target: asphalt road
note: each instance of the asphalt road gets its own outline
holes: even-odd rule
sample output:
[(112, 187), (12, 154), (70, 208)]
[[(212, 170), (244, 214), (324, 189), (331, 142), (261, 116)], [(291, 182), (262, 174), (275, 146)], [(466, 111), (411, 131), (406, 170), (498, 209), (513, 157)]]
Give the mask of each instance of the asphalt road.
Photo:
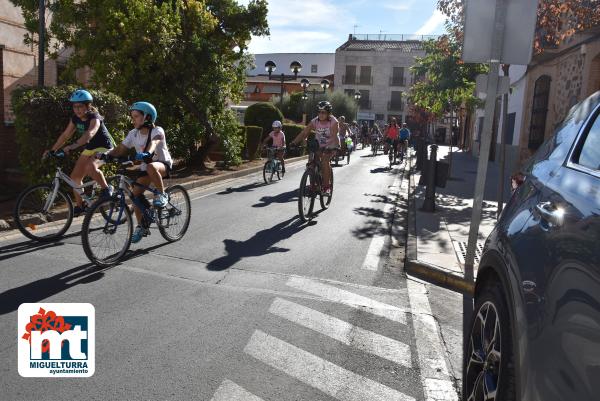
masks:
[[(440, 322), (434, 317), (439, 310), (458, 336), (449, 302), (429, 301), (430, 287), (404, 276), (401, 265), (404, 249), (406, 206), (406, 185), (404, 164), (387, 169), (387, 156), (372, 157), (363, 150), (353, 153), (350, 164), (334, 168), (335, 188), (332, 205), (309, 223), (301, 224), (297, 217), (297, 189), (304, 166), (302, 162), (289, 167), (284, 179), (267, 187), (258, 174), (192, 191), (192, 221), (186, 236), (179, 242), (167, 244), (156, 230), (133, 248), (124, 263), (106, 270), (88, 264), (75, 225), (63, 242), (37, 245), (17, 236), (0, 242), (0, 387), (5, 400), (51, 400), (83, 397), (92, 400), (424, 400), (457, 400), (453, 352), (458, 355), (455, 339), (452, 351), (439, 331)], [(94, 304), (96, 317), (95, 374), (90, 378), (21, 378), (17, 371), (17, 308), (23, 302), (81, 302)]]

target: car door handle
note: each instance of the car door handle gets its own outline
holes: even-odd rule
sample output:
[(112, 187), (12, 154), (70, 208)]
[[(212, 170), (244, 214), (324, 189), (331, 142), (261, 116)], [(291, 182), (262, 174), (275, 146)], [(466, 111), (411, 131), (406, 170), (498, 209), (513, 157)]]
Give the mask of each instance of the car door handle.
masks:
[(551, 202), (543, 202), (535, 206), (535, 208), (539, 215), (545, 220), (552, 226), (558, 226), (562, 225), (564, 216), (564, 209), (557, 207)]

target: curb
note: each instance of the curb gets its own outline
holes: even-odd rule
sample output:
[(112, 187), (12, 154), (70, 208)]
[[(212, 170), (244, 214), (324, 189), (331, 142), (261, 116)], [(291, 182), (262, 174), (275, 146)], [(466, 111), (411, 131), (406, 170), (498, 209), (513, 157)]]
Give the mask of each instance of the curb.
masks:
[(416, 211), (415, 190), (414, 175), (415, 167), (413, 164), (414, 155), (409, 158), (410, 166), (408, 172), (409, 176), (408, 203), (408, 232), (406, 246), (406, 256), (404, 268), (406, 273), (431, 283), (465, 295), (474, 295), (475, 282), (466, 280), (462, 277), (443, 267), (424, 262), (418, 260), (417, 245), (416, 220)]
[[(213, 177), (206, 177), (177, 184), (182, 186), (187, 190), (194, 189), (220, 182), (221, 181), (238, 178), (254, 174), (263, 170), (263, 165), (248, 168), (217, 175)], [(20, 231), (16, 228), (11, 226), (9, 229), (0, 229), (0, 241), (7, 239), (17, 233), (21, 235)], [(290, 164), (307, 159), (308, 155), (286, 159), (286, 166), (290, 166)]]

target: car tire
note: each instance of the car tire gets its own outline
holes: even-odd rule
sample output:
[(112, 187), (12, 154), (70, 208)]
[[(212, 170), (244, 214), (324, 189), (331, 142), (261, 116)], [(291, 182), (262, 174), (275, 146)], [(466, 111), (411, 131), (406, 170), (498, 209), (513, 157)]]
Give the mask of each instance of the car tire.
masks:
[(504, 294), (500, 283), (493, 281), (488, 281), (481, 290), (476, 298), (474, 312), (469, 325), (470, 329), (464, 349), (463, 368), (463, 399), (470, 401), (490, 400), (499, 401), (516, 401), (515, 383), (514, 352), (510, 317)]

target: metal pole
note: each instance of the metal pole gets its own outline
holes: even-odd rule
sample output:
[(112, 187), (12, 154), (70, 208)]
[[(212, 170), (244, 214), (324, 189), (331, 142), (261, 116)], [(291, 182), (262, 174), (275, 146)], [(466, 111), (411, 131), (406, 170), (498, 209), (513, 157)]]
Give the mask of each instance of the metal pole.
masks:
[[(496, 102), (497, 89), (499, 78), (499, 69), (506, 14), (506, 0), (496, 0), (494, 15), (494, 31), (492, 43), (492, 54), (487, 83), (484, 120), (475, 189), (473, 202), (472, 215), (465, 259), (464, 274), (465, 281), (472, 282), (474, 277), (473, 273), (475, 254), (482, 211), (482, 206), (492, 134), (492, 127)], [(470, 330), (470, 323), (473, 310), (472, 301), (463, 302), (463, 332), (466, 337)]]
[(39, 24), (38, 37), (39, 41), (38, 48), (38, 86), (43, 87), (44, 85), (44, 69), (45, 47), (45, 0), (39, 0)]
[(421, 210), (425, 212), (435, 212), (435, 203), (436, 175), (437, 153), (437, 145), (433, 144), (431, 148), (430, 158), (428, 162), (428, 167), (426, 171), (426, 180), (427, 184), (425, 198)]
[[(505, 178), (506, 143), (506, 138), (508, 119), (508, 99), (509, 93), (503, 94), (502, 117), (501, 148), (500, 157), (500, 176), (498, 186), (497, 216), (498, 219), (503, 209), (504, 196)], [(504, 64), (502, 68), (504, 76), (509, 76), (509, 71), (510, 65)]]

